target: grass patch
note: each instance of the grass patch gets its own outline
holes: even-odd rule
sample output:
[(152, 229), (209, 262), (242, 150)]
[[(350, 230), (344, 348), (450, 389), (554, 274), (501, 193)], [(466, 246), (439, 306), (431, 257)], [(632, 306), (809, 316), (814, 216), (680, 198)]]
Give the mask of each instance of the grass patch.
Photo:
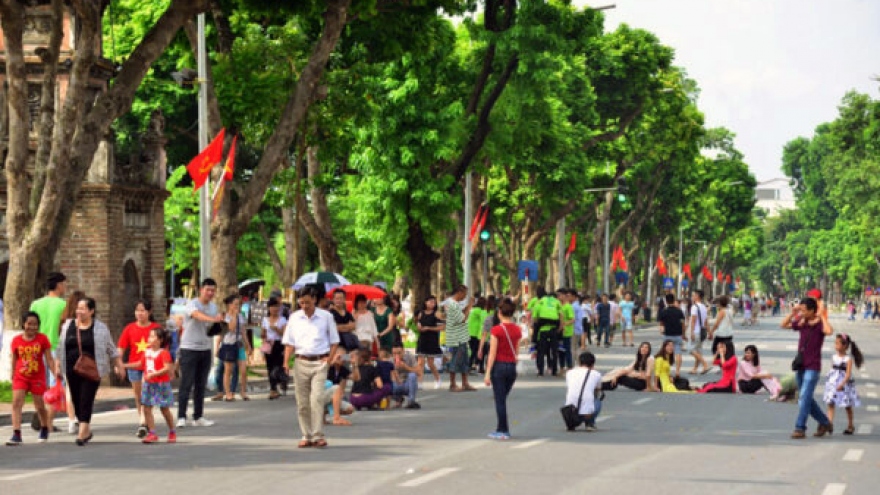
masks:
[[(5, 381), (0, 381), (0, 403), (12, 403), (12, 386), (11, 382)], [(30, 394), (26, 395), (26, 403), (33, 402)]]

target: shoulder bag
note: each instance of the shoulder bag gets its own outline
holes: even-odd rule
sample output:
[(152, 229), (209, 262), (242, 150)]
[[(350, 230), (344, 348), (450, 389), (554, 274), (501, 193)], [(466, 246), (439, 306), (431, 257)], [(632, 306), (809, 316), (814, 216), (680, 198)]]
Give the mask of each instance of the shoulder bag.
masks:
[(582, 421), (579, 411), (585, 389), (591, 370), (588, 370), (582, 385), (576, 406), (574, 405), (566, 405), (561, 408), (560, 412), (565, 423), (566, 427), (569, 431), (573, 431)]
[(700, 334), (699, 338), (701, 342), (705, 341), (707, 336), (707, 332), (706, 325), (704, 325), (702, 318), (702, 303), (697, 303), (696, 307), (698, 315), (698, 321), (700, 325)]
[(94, 356), (82, 353), (81, 331), (74, 320), (71, 325), (76, 326), (78, 347), (79, 351), (79, 357), (74, 365), (73, 370), (76, 374), (83, 378), (96, 382), (100, 382), (101, 378)]
[(231, 362), (233, 363), (238, 361), (239, 349), (241, 334), (241, 322), (240, 319), (237, 323), (236, 332), (236, 342), (232, 344), (222, 342), (218, 352), (218, 358), (224, 362)]
[[(796, 355), (791, 364), (792, 371), (799, 372), (804, 370), (804, 358), (803, 354), (804, 348), (800, 347), (797, 352)], [(807, 335), (804, 340), (805, 342), (810, 337)]]

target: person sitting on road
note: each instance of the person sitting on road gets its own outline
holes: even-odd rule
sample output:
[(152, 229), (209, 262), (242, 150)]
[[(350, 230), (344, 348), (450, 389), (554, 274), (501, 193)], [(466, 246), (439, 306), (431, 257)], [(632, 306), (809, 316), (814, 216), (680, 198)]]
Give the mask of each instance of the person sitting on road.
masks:
[(659, 382), (659, 391), (666, 393), (685, 393), (691, 391), (684, 384), (684, 379), (679, 378), (682, 387), (680, 390), (677, 385), (670, 377), (671, 363), (675, 362), (674, 341), (666, 339), (663, 343), (659, 352), (655, 355), (654, 370), (655, 380)]
[(726, 341), (722, 340), (717, 342), (717, 351), (715, 355), (714, 366), (721, 366), (722, 376), (718, 381), (708, 383), (698, 390), (698, 393), (736, 393), (736, 385), (737, 359), (730, 345)]
[(391, 394), (397, 401), (396, 407), (401, 407), (406, 397), (407, 403), (405, 407), (408, 409), (420, 409), (421, 407), (416, 401), (418, 386), (418, 366), (416, 358), (413, 354), (407, 354), (402, 346), (395, 346), (393, 350), (393, 360), (394, 368), (391, 374)]
[(324, 410), (325, 414), (329, 411), (333, 417), (332, 424), (338, 426), (351, 426), (352, 423), (348, 420), (341, 417), (343, 415), (351, 415), (354, 411), (354, 407), (348, 402), (343, 400), (346, 387), (347, 379), (352, 374), (346, 364), (349, 356), (339, 350), (331, 360), (327, 375), (327, 380), (331, 385), (325, 389), (323, 398), (325, 406)]
[(351, 391), (350, 402), (356, 409), (371, 408), (378, 406), (381, 401), (386, 395), (383, 390), (383, 382), (376, 367), (372, 365), (370, 361), (371, 353), (369, 349), (362, 349), (351, 354), (354, 358), (352, 375), (353, 383)]
[(747, 394), (754, 394), (762, 388), (766, 388), (771, 395), (770, 400), (776, 400), (782, 388), (780, 382), (771, 374), (763, 370), (760, 366), (760, 362), (759, 353), (757, 347), (753, 345), (746, 345), (743, 357), (739, 362), (737, 374), (737, 381), (740, 392)]
[(657, 387), (653, 378), (655, 358), (651, 355), (652, 349), (650, 342), (642, 342), (637, 351), (635, 359), (629, 366), (614, 371), (607, 376), (605, 382), (608, 386), (603, 385), (603, 389), (614, 390), (619, 385), (638, 391), (657, 391)]
[(383, 385), (382, 389), (386, 396), (391, 395), (393, 382), (392, 375), (396, 366), (392, 360), (392, 355), (390, 351), (382, 347), (379, 352), (379, 358), (376, 362), (376, 367), (380, 377), (382, 379)]
[[(587, 431), (596, 431), (596, 421), (602, 409), (601, 392), (602, 375), (593, 369), (595, 362), (595, 356), (588, 351), (580, 354), (578, 358), (578, 367), (568, 372), (565, 376), (567, 387), (565, 405), (577, 405), (580, 398), (580, 406), (578, 410), (581, 423), (585, 423)], [(568, 429), (572, 432), (580, 423)]]

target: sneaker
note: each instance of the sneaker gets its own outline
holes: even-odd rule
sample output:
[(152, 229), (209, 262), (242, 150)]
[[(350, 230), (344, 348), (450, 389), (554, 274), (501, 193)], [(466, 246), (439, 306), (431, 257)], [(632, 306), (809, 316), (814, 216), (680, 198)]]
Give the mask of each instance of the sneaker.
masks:
[(436, 380), (435, 382), (434, 389), (436, 390), (440, 389), (442, 385), (442, 381), (440, 380)]
[(207, 427), (212, 426), (216, 423), (214, 422), (203, 417), (193, 421), (193, 425), (195, 426), (202, 427)]
[(137, 430), (136, 435), (137, 437), (142, 439), (148, 434), (148, 430), (146, 426), (147, 425), (140, 425)]
[(176, 443), (177, 438), (176, 433), (175, 431), (170, 431), (168, 435), (167, 442), (168, 443)]
[(79, 429), (79, 425), (78, 423), (73, 421), (69, 421), (68, 424), (68, 433), (71, 434), (77, 434)]
[(404, 407), (407, 409), (421, 409), (421, 408), (420, 404), (414, 401), (412, 402), (411, 402)]
[(6, 443), (7, 446), (18, 446), (22, 444), (22, 438), (20, 434), (18, 433), (14, 433), (10, 439)]
[(187, 423), (186, 418), (179, 418), (176, 424), (177, 428), (183, 428), (187, 426)]
[(593, 432), (597, 431), (597, 428), (595, 424), (590, 424), (586, 426), (586, 431), (591, 432)]
[(499, 432), (493, 432), (489, 434), (486, 436), (490, 439), (495, 440), (501, 440), (504, 435), (503, 433)]
[(154, 433), (150, 432), (142, 439), (142, 443), (147, 444), (155, 443), (159, 441), (159, 440), (158, 436)]
[(509, 433), (500, 433), (500, 437), (499, 440), (506, 441), (506, 440), (510, 440), (511, 437)]
[(49, 433), (48, 429), (44, 427), (45, 428), (41, 428), (38, 439), (39, 444), (40, 443), (45, 443), (48, 441)]

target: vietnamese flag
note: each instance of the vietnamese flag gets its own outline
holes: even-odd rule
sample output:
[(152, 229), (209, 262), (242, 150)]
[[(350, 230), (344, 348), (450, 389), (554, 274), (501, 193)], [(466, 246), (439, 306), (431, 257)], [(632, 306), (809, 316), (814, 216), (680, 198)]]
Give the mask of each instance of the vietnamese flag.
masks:
[(668, 275), (668, 271), (662, 256), (658, 255), (658, 257), (656, 263), (659, 275), (664, 276)]
[(693, 278), (690, 265), (689, 263), (685, 263), (683, 267), (683, 272), (689, 280)]
[(565, 258), (567, 262), (571, 254), (575, 251), (576, 247), (576, 234), (574, 231), (571, 236), (570, 241), (565, 257)]
[(194, 183), (194, 190), (200, 189), (205, 183), (209, 177), (214, 166), (221, 161), (224, 141), (225, 137), (225, 127), (215, 137), (209, 145), (190, 161), (186, 168)]
[(232, 173), (234, 170), (234, 164), (237, 140), (237, 136), (234, 136), (224, 167), (224, 173), (221, 177), (215, 189), (212, 199), (212, 220), (216, 217), (219, 209), (222, 203), (226, 185), (226, 182), (231, 181)]
[(731, 276), (728, 274), (725, 281), (728, 285), (731, 284)]
[(477, 212), (472, 224), (468, 240), (472, 242), (475, 236), (480, 230), (485, 221), (486, 210), (488, 210), (487, 205), (480, 205)]

